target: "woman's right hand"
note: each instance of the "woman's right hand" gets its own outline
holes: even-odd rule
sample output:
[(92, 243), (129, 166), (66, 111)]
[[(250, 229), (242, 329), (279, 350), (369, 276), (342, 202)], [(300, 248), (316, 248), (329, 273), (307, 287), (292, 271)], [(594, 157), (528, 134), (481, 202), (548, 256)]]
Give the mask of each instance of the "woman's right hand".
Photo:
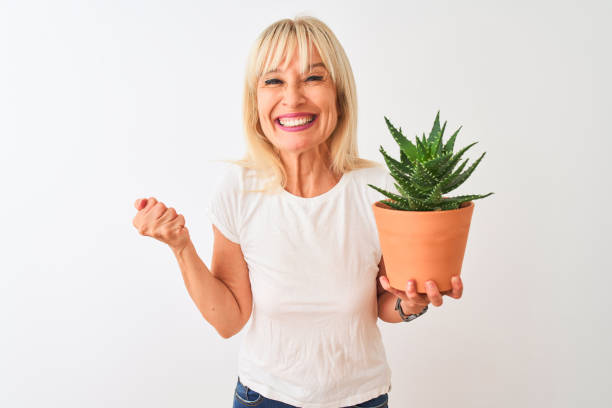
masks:
[(138, 212), (133, 220), (134, 227), (138, 230), (141, 235), (150, 236), (169, 245), (173, 251), (181, 250), (190, 242), (190, 238), (188, 230), (185, 226), (185, 220), (183, 215), (177, 214), (173, 207), (167, 208), (162, 202), (158, 202), (155, 198), (151, 197), (147, 199), (137, 199), (134, 205)]

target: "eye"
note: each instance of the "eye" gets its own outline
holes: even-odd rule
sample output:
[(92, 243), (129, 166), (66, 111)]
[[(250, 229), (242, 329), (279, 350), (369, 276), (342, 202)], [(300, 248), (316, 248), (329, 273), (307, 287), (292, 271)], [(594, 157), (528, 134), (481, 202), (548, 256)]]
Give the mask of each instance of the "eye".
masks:
[[(263, 82), (267, 85), (270, 85), (282, 83), (282, 81), (278, 79), (274, 78), (266, 80)], [(307, 78), (306, 81), (314, 80), (319, 81), (323, 80), (323, 76), (317, 75), (312, 75)]]
[[(275, 79), (269, 79), (265, 81), (265, 84), (268, 85), (280, 82), (280, 80), (273, 78)], [(273, 82), (273, 81), (277, 81), (278, 82)]]

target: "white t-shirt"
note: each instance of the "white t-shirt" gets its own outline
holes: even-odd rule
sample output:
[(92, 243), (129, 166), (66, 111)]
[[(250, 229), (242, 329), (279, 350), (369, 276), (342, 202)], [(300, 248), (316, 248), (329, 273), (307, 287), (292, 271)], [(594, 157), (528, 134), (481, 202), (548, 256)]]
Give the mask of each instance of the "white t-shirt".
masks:
[(263, 184), (254, 177), (254, 172), (231, 163), (218, 182), (207, 210), (210, 219), (225, 237), (240, 245), (248, 266), (253, 298), (253, 312), (239, 354), (238, 374), (242, 383), (265, 397), (304, 408), (338, 408), (366, 401), (391, 390), (391, 374), (378, 326), (376, 283), (381, 251), (371, 204), (387, 197), (370, 187), (368, 183), (395, 193), (394, 180), (384, 166), (360, 169), (345, 173), (337, 184), (324, 194), (309, 198), (296, 196), (281, 188), (273, 195), (258, 193), (241, 194), (242, 190), (260, 188)]

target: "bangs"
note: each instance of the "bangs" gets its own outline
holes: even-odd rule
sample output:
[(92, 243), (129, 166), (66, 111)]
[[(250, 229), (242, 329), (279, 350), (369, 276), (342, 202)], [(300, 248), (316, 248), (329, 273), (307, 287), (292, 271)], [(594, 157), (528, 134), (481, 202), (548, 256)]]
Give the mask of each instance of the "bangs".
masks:
[[(259, 78), (269, 72), (278, 69), (280, 64), (284, 61), (293, 59), (296, 49), (298, 53), (300, 74), (307, 73), (312, 62), (312, 47), (315, 46), (316, 40), (314, 35), (307, 28), (300, 24), (282, 23), (268, 32), (264, 33), (259, 48), (259, 52), (256, 57), (253, 75), (250, 79), (254, 87)], [(319, 50), (322, 59), (324, 59), (323, 53)], [(326, 60), (322, 62), (327, 66)]]

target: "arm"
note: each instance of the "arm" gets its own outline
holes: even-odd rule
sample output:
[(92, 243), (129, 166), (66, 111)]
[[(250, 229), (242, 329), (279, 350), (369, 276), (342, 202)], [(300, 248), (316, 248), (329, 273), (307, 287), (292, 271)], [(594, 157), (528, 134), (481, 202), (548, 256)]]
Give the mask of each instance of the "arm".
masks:
[(187, 246), (179, 250), (173, 250), (181, 270), (184, 281), (189, 294), (202, 315), (217, 331), (224, 339), (232, 336), (241, 319), (239, 306), (230, 289), (219, 279), (214, 277), (197, 253), (193, 244), (190, 240)]
[(185, 284), (190, 296), (203, 316), (217, 331), (222, 337), (227, 338), (240, 331), (250, 317), (252, 308), (252, 296), (248, 271), (248, 266), (245, 261), (239, 244), (230, 241), (213, 225), (214, 238), (213, 254), (210, 271), (199, 257), (189, 236), (188, 230), (185, 226), (185, 219), (172, 208), (168, 208), (162, 203), (152, 197), (148, 199), (139, 199), (133, 204), (138, 211), (132, 222), (141, 234), (153, 237), (167, 244), (173, 252), (179, 264)]

